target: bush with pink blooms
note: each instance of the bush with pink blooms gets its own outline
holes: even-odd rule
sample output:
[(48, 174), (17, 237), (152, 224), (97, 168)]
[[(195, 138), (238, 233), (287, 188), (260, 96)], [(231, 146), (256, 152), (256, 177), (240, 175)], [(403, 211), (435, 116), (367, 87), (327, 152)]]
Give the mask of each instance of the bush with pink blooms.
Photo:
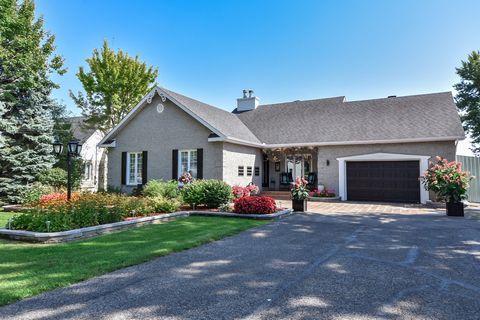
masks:
[(237, 185), (232, 187), (232, 192), (234, 196), (235, 199), (241, 198), (243, 197), (256, 195), (259, 191), (259, 187), (252, 183), (251, 183), (244, 187), (242, 187)]
[(470, 180), (473, 178), (468, 171), (462, 171), (462, 163), (455, 161), (450, 162), (441, 157), (437, 156), (436, 159), (437, 160), (436, 164), (430, 162), (430, 168), (424, 172), (424, 174), (421, 178), (422, 181), (426, 190), (432, 191), (436, 193), (438, 198), (451, 203), (458, 203), (467, 198), (466, 194)]

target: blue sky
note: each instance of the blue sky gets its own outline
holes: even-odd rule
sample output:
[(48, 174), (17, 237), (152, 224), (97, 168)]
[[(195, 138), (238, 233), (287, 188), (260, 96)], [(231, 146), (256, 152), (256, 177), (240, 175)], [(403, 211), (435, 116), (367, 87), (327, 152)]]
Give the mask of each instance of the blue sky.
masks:
[(79, 113), (68, 95), (68, 90), (79, 91), (81, 86), (75, 74), (95, 47), (100, 47), (104, 38), (115, 48), (120, 48), (159, 68), (158, 84), (168, 88), (228, 110), (232, 110), (243, 88), (253, 88), (263, 104), (344, 95), (353, 100), (453, 90), (452, 86), (458, 79), (454, 70), (472, 50), (480, 50), (480, 1), (405, 1), (365, 1), (153, 1), (37, 0), (37, 13), (44, 16), (46, 28), (56, 35), (57, 51), (64, 56), (69, 72), (57, 80), (62, 87), (53, 94), (75, 114)]

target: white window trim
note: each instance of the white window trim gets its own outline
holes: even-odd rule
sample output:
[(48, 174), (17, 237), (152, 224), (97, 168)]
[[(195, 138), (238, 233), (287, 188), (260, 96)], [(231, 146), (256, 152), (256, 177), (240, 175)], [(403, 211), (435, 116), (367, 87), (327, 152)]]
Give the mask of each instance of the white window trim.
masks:
[[(88, 181), (92, 180), (93, 176), (93, 165), (92, 161), (86, 161), (85, 163), (84, 174), (84, 179), (82, 179)], [(85, 175), (87, 167), (90, 167), (90, 169), (88, 173), (88, 175)]]
[[(141, 152), (127, 152), (126, 177), (126, 182), (128, 186), (137, 186), (138, 184), (137, 179), (138, 181), (139, 176), (138, 175), (138, 155), (143, 153)], [(133, 184), (130, 180), (130, 156), (131, 154), (135, 154), (137, 155), (135, 158), (135, 169), (136, 167), (134, 180)]]
[[(419, 178), (428, 168), (428, 161), (431, 157), (430, 156), (414, 155), (401, 154), (381, 153), (375, 153), (371, 154), (366, 154), (346, 157), (336, 158), (339, 163), (338, 169), (339, 171), (339, 195), (343, 201), (348, 200), (347, 190), (346, 173), (346, 162), (351, 161), (407, 161), (409, 160), (414, 161), (416, 160), (420, 162), (419, 169)], [(421, 181), (419, 181), (420, 187), (420, 201), (423, 205), (429, 200), (429, 193), (423, 186)]]
[[(187, 166), (190, 170), (190, 152), (197, 152), (197, 149), (184, 149), (178, 151), (178, 166), (177, 164), (178, 177), (179, 177), (183, 174), (181, 162), (182, 156), (181, 157), (182, 152), (188, 152), (187, 162)], [(198, 174), (198, 152), (197, 154), (197, 176)]]

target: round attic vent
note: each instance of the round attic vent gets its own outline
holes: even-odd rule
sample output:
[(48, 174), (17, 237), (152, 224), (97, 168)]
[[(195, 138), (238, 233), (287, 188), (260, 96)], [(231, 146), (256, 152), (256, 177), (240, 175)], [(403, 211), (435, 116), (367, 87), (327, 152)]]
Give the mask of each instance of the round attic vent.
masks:
[(164, 105), (160, 103), (156, 106), (156, 109), (158, 113), (162, 113), (164, 110)]

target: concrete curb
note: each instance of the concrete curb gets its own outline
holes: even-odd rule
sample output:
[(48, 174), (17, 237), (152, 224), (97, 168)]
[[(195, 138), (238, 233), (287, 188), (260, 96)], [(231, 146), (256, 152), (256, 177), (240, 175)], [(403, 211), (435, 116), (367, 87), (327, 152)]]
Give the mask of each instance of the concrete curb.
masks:
[(20, 230), (13, 230), (0, 228), (0, 237), (19, 241), (43, 243), (56, 243), (72, 241), (94, 237), (100, 235), (146, 225), (153, 224), (165, 221), (173, 220), (180, 217), (197, 216), (235, 217), (236, 218), (267, 220), (279, 219), (294, 212), (290, 209), (286, 209), (275, 213), (267, 215), (253, 214), (241, 214), (225, 212), (186, 211), (182, 211), (178, 212), (148, 217), (144, 217), (136, 219), (101, 225), (59, 232), (36, 232)]

